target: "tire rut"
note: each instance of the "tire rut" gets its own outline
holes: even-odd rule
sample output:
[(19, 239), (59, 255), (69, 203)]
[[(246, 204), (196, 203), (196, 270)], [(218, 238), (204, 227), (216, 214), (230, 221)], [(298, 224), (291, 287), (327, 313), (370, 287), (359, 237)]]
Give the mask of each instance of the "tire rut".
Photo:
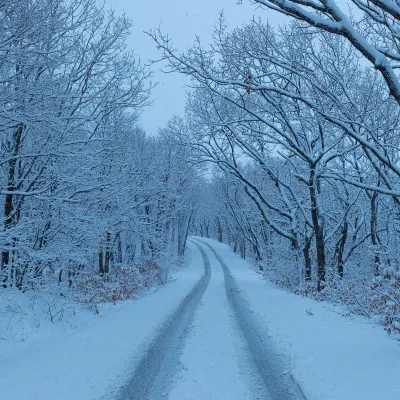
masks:
[(192, 242), (201, 252), (204, 264), (204, 273), (202, 277), (196, 284), (187, 296), (181, 301), (179, 305), (163, 324), (159, 330), (156, 336), (151, 342), (136, 368), (132, 377), (122, 389), (116, 399), (119, 400), (150, 400), (165, 399), (169, 391), (175, 374), (178, 368), (182, 350), (196, 310), (209, 283), (211, 275), (211, 270), (208, 256), (202, 247), (197, 243)]
[(266, 392), (262, 398), (267, 398), (273, 400), (307, 400), (299, 385), (296, 383), (291, 374), (286, 372), (285, 363), (283, 357), (276, 353), (273, 343), (269, 339), (265, 332), (257, 321), (248, 303), (241, 294), (233, 277), (230, 272), (228, 267), (212, 246), (202, 240), (193, 239), (209, 248), (220, 264), (223, 270), (225, 281), (225, 289), (229, 304), (233, 312), (235, 319), (249, 350), (252, 362), (259, 376), (260, 384), (259, 390)]

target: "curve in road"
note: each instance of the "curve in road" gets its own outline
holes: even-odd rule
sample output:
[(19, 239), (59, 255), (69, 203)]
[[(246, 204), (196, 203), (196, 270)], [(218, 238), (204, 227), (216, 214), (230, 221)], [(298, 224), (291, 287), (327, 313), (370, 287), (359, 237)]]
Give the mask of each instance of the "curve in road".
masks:
[(226, 294), (231, 308), (251, 356), (254, 366), (257, 371), (262, 385), (268, 393), (268, 397), (272, 400), (304, 400), (306, 399), (301, 389), (294, 380), (291, 374), (286, 371), (284, 360), (276, 352), (265, 331), (255, 317), (247, 302), (241, 294), (233, 277), (230, 272), (229, 268), (216, 251), (210, 244), (196, 238), (195, 240), (208, 247), (220, 264), (224, 273)]

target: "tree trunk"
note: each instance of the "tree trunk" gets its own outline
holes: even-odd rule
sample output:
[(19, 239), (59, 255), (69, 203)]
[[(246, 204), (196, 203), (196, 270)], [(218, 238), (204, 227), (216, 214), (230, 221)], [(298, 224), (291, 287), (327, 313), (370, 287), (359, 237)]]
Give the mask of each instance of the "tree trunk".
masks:
[(373, 247), (374, 255), (375, 253), (374, 260), (374, 275), (379, 275), (380, 257), (378, 252), (379, 240), (377, 233), (377, 206), (376, 202), (378, 195), (375, 191), (370, 198), (370, 210), (371, 214), (370, 219), (370, 224), (371, 240)]
[[(13, 135), (13, 148), (8, 166), (8, 179), (7, 192), (9, 192), (5, 195), (4, 210), (4, 230), (5, 232), (12, 227), (14, 220), (14, 207), (13, 198), (14, 196), (12, 192), (15, 191), (16, 160), (16, 156), (18, 155), (24, 125), (22, 123), (17, 126), (15, 131)], [(1, 264), (1, 269), (3, 273), (3, 287), (7, 287), (6, 283), (8, 275), (7, 272), (10, 262), (10, 251), (5, 249), (2, 253)]]
[(337, 262), (338, 274), (340, 278), (343, 278), (344, 274), (344, 266), (343, 255), (348, 233), (348, 222), (346, 218), (345, 220), (342, 229), (341, 233), (341, 237), (338, 244), (337, 249)]
[(107, 274), (110, 272), (110, 267), (112, 255), (111, 242), (111, 236), (110, 232), (107, 232), (106, 235), (106, 247), (105, 256), (104, 269), (104, 273)]
[(103, 256), (103, 252), (101, 247), (98, 254), (99, 268), (99, 275), (102, 276), (104, 275), (104, 269)]
[(313, 226), (315, 236), (315, 240), (317, 256), (317, 269), (318, 281), (317, 288), (319, 292), (322, 289), (325, 281), (325, 270), (326, 266), (325, 255), (325, 251), (324, 234), (323, 223), (319, 214), (316, 186), (315, 177), (315, 166), (311, 164), (310, 171), (309, 184), (309, 188), (311, 204), (311, 210)]
[(303, 253), (305, 262), (305, 277), (304, 277), (306, 282), (310, 282), (311, 281), (312, 267), (311, 262), (310, 251), (312, 240), (312, 235), (310, 236), (306, 235), (305, 240), (305, 244), (303, 249)]
[(122, 249), (122, 242), (120, 233), (118, 233), (117, 236), (117, 262), (120, 264), (122, 264), (123, 260)]
[(218, 241), (222, 243), (223, 241), (223, 232), (221, 223), (219, 218), (218, 217), (217, 222), (218, 239)]

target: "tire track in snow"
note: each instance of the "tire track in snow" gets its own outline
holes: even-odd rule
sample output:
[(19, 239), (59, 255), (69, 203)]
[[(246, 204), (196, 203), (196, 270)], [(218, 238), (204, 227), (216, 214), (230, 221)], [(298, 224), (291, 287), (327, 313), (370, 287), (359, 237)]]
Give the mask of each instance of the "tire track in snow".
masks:
[(211, 275), (210, 261), (204, 249), (197, 243), (193, 242), (201, 253), (204, 263), (204, 274), (186, 297), (182, 300), (177, 308), (167, 319), (160, 328), (156, 337), (152, 340), (135, 370), (133, 376), (121, 390), (117, 398), (119, 400), (150, 400), (165, 399), (169, 391), (175, 374), (179, 365), (180, 358), (187, 334), (189, 330), (196, 310), (209, 283)]
[[(267, 400), (265, 396), (255, 398), (253, 382), (259, 386), (258, 381), (253, 377), (258, 375), (253, 371), (252, 364), (249, 358), (246, 344), (237, 325), (225, 291), (225, 280), (223, 270), (216, 259), (205, 246), (201, 245), (209, 256), (212, 273), (209, 285), (202, 298), (200, 306), (197, 310), (181, 356), (180, 370), (176, 377), (174, 385), (169, 394), (168, 400)], [(249, 372), (253, 379), (249, 380)]]
[(258, 374), (260, 382), (266, 392), (266, 398), (273, 400), (307, 400), (299, 386), (294, 380), (291, 374), (286, 372), (283, 359), (276, 352), (273, 345), (270, 341), (258, 322), (254, 317), (252, 312), (247, 302), (240, 293), (235, 281), (229, 270), (229, 268), (211, 245), (199, 239), (194, 239), (209, 248), (221, 265), (224, 273), (226, 294), (230, 305), (233, 311), (236, 321), (245, 340), (254, 366)]

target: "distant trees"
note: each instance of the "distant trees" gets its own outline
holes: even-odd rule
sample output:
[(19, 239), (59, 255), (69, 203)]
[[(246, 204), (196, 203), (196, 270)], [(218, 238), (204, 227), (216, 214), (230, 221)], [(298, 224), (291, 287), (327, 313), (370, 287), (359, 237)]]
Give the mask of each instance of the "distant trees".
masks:
[[(374, 71), (366, 67), (362, 57), (348, 36), (330, 34), (328, 28), (319, 30), (296, 20), (276, 32), (267, 24), (254, 20), (229, 32), (225, 20), (221, 17), (211, 48), (206, 50), (199, 42), (185, 54), (176, 51), (168, 38), (159, 31), (154, 31), (152, 35), (170, 69), (190, 76), (194, 88), (188, 99), (184, 138), (188, 146), (196, 149), (201, 160), (213, 164), (219, 171), (213, 184), (219, 187), (217, 215), (224, 215), (228, 233), (224, 239), (244, 256), (253, 256), (259, 265), (273, 271), (274, 279), (297, 290), (325, 292), (347, 285), (363, 294), (377, 275), (397, 277), (400, 260), (394, 250), (398, 246), (399, 184), (398, 155), (399, 107), (393, 88), (388, 82), (398, 77), (385, 75), (392, 65)], [(322, 24), (337, 26), (333, 18), (321, 19)], [(315, 9), (320, 13), (331, 13), (330, 4), (323, 2), (326, 10)], [(357, 293), (351, 304), (360, 304)], [(271, 7), (276, 9), (278, 2), (271, 2)], [(314, 3), (300, 3), (313, 8)], [(211, 210), (210, 221), (216, 216)], [(283, 2), (282, 7), (288, 7), (289, 2)], [(218, 237), (214, 229), (211, 236)], [(377, 297), (371, 292), (369, 299)], [(199, 224), (198, 231), (205, 232)]]
[(3, 288), (40, 289), (46, 282), (72, 288), (84, 296), (84, 301), (108, 301), (131, 297), (138, 288), (164, 279), (164, 265), (183, 256), (189, 232), (224, 240), (244, 257), (250, 257), (278, 283), (297, 291), (345, 303), (363, 315), (379, 314), (389, 331), (400, 330), (400, 259), (398, 255), (400, 224), (400, 175), (399, 158), (400, 88), (398, 80), (398, 16), (395, 2), (353, 1), (362, 18), (349, 17), (332, 1), (253, 1), (295, 18), (277, 31), (257, 19), (231, 31), (222, 17), (214, 33), (212, 46), (206, 49), (199, 42), (183, 54), (174, 49), (170, 40), (159, 31), (151, 33), (170, 69), (190, 76), (192, 82), (184, 119), (176, 117), (155, 137), (148, 137), (136, 120), (148, 101), (151, 74), (125, 46), (131, 22), (97, 5), (97, 0), (22, 0), (0, 4), (0, 277)]

